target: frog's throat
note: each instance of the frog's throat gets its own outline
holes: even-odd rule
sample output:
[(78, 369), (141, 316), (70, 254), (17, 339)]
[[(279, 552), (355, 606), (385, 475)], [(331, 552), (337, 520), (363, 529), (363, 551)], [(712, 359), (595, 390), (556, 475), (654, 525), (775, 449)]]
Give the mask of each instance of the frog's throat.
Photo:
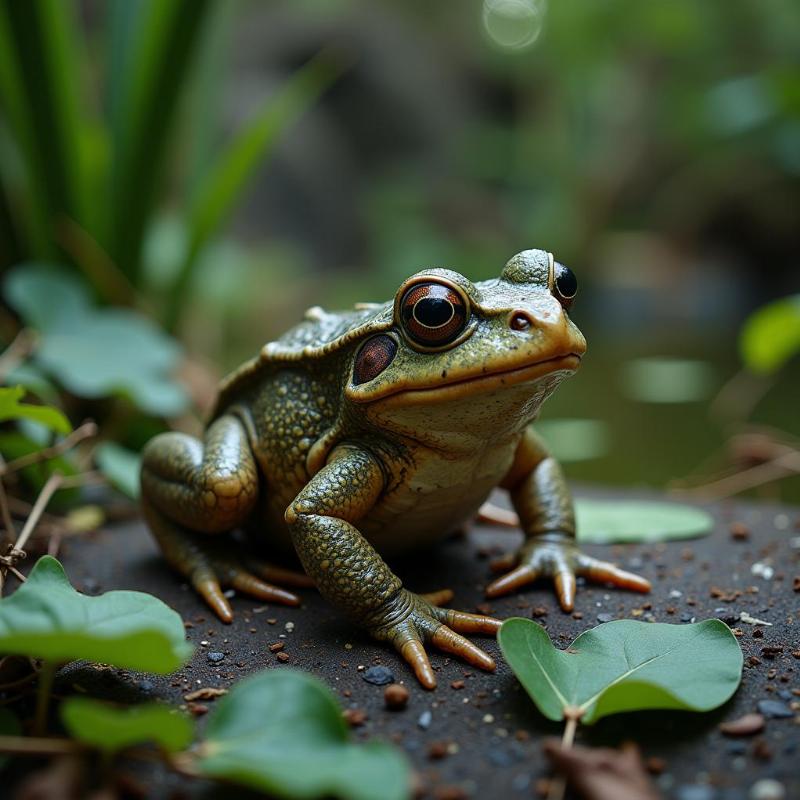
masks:
[(443, 380), (440, 384), (431, 387), (404, 389), (372, 399), (372, 401), (394, 405), (428, 405), (443, 402), (447, 402), (524, 383), (531, 383), (558, 372), (565, 372), (564, 377), (576, 371), (580, 365), (581, 357), (577, 352), (554, 357), (521, 367), (461, 377), (449, 382)]

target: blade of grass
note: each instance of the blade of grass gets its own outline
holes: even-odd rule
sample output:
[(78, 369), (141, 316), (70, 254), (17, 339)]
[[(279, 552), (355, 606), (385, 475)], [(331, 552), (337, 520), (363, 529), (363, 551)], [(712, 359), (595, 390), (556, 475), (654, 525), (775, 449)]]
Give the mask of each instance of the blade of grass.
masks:
[(85, 223), (87, 203), (84, 191), (81, 122), (78, 97), (79, 57), (76, 33), (71, 18), (71, 6), (58, 0), (38, 0), (31, 2), (3, 1), (0, 42), (7, 51), (4, 57), (2, 88), (12, 112), (11, 119), (18, 145), (25, 159), (30, 178), (38, 184), (38, 191), (49, 226), (63, 214)]
[(165, 309), (164, 324), (168, 330), (174, 330), (200, 252), (227, 217), (261, 163), (270, 156), (279, 138), (310, 108), (323, 92), (342, 72), (345, 67), (343, 60), (325, 50), (312, 59), (289, 79), (275, 96), (266, 99), (254, 117), (222, 152), (200, 185), (189, 217), (189, 246), (176, 280), (169, 293)]
[(143, 5), (131, 52), (137, 56), (123, 59), (124, 76), (115, 127), (114, 158), (112, 173), (110, 234), (108, 239), (110, 256), (133, 284), (138, 287), (143, 235), (155, 201), (163, 170), (164, 151), (201, 27), (211, 6), (208, 0), (149, 0)]

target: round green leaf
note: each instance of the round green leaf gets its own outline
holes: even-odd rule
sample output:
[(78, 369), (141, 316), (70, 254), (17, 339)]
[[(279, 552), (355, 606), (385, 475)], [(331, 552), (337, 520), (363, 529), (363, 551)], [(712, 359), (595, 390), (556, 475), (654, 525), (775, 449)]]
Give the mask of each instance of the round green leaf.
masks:
[(178, 344), (147, 318), (129, 309), (94, 307), (83, 284), (72, 276), (41, 264), (23, 264), (10, 271), (4, 283), (5, 294), (9, 302), (29, 324), (41, 333), (41, 339), (34, 355), (34, 362), (70, 392), (81, 397), (100, 398), (115, 394), (127, 395), (143, 412), (172, 417), (184, 410), (188, 403), (188, 395), (170, 376), (179, 363), (181, 350)]
[(724, 623), (716, 619), (688, 625), (677, 625), (620, 620), (598, 626), (578, 636), (565, 651), (556, 650), (544, 628), (529, 619), (511, 618), (503, 623), (497, 637), (504, 657), (542, 714), (553, 720), (562, 720), (567, 706), (582, 711), (581, 722), (590, 725), (605, 716), (622, 712), (656, 708), (698, 711), (708, 711), (727, 701), (736, 690), (741, 679), (742, 653), (736, 638)]
[(708, 534), (713, 529), (714, 519), (708, 512), (691, 506), (675, 503), (639, 501), (604, 500), (582, 498), (575, 500), (576, 526), (579, 542), (600, 544), (634, 542), (653, 542), (701, 537)]
[(338, 705), (328, 689), (311, 676), (288, 670), (263, 671), (239, 683), (217, 706), (209, 720), (198, 766), (202, 774), (235, 782), (283, 798), (312, 798), (333, 796), (350, 800), (401, 800), (410, 796), (409, 768), (404, 758), (393, 746), (377, 742), (360, 745), (352, 743)]
[(154, 596), (134, 591), (114, 591), (95, 597), (83, 596), (71, 586), (60, 563), (50, 556), (44, 556), (37, 561), (26, 582), (10, 596), (0, 600), (0, 652), (26, 655), (59, 663), (84, 659), (132, 669), (167, 674), (179, 668), (190, 656), (193, 647), (185, 641), (185, 630), (180, 616)]
[(746, 321), (742, 329), (740, 339), (740, 352), (745, 365), (754, 372), (765, 374), (772, 373), (779, 369), (792, 357), (800, 352), (800, 293), (770, 303), (755, 311)]
[(94, 455), (99, 469), (117, 489), (134, 499), (139, 497), (139, 477), (141, 458), (139, 454), (129, 450), (113, 442), (105, 442), (96, 448)]
[(62, 703), (60, 711), (65, 727), (71, 736), (91, 746), (109, 753), (116, 752), (135, 745), (152, 742), (167, 752), (176, 752), (186, 748), (193, 740), (193, 725), (188, 717), (167, 706), (157, 703), (151, 703), (125, 708), (112, 705), (84, 697), (70, 697)]

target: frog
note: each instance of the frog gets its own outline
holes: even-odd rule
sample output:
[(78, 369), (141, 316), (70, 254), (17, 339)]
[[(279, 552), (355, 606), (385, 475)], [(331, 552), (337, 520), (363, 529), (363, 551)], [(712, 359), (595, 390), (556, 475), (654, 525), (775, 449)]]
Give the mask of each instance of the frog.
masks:
[[(437, 686), (428, 651), (434, 648), (490, 672), (496, 661), (469, 637), (495, 635), (502, 622), (493, 616), (449, 608), (453, 593), (446, 588), (424, 594), (408, 590), (386, 562), (408, 552), (422, 552), (474, 519), (493, 490), (505, 490), (517, 514), (525, 541), (485, 589), (486, 598), (498, 598), (546, 578), (552, 580), (561, 609), (573, 610), (578, 578), (641, 592), (651, 590), (646, 579), (582, 552), (576, 543), (574, 506), (563, 470), (534, 427), (544, 403), (563, 380), (575, 374), (586, 351), (586, 340), (569, 314), (577, 293), (577, 277), (548, 251), (529, 248), (510, 258), (496, 278), (474, 282), (451, 268), (429, 267), (405, 279), (389, 302), (360, 304), (342, 313), (311, 307), (301, 322), (223, 379), (202, 438), (174, 431), (157, 434), (143, 450), (140, 479), (143, 514), (168, 564), (187, 580), (224, 623), (234, 619), (225, 588), (265, 601), (297, 606), (301, 588), (315, 586), (324, 597), (376, 639), (394, 647), (426, 690)], [(258, 558), (231, 532), (245, 530), (266, 548), (271, 560)], [(303, 570), (271, 559), (294, 552)]]

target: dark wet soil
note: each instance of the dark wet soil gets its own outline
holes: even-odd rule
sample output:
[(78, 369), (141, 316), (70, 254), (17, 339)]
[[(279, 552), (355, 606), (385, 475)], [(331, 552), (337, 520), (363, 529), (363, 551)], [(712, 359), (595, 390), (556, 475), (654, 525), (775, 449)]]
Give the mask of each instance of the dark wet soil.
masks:
[[(612, 559), (652, 580), (653, 593), (647, 597), (594, 586), (580, 586), (574, 615), (561, 613), (549, 586), (544, 584), (486, 605), (482, 591), (489, 578), (488, 556), (514, 548), (520, 536), (512, 531), (480, 525), (425, 554), (393, 565), (410, 589), (429, 591), (447, 586), (455, 590), (454, 608), (489, 610), (498, 617), (535, 616), (560, 648), (600, 621), (627, 617), (681, 624), (719, 616), (736, 630), (746, 663), (741, 688), (727, 705), (709, 714), (653, 712), (619, 715), (579, 731), (578, 741), (590, 745), (615, 745), (628, 738), (638, 741), (646, 758), (662, 759), (663, 772), (656, 779), (666, 798), (747, 799), (755, 781), (771, 777), (783, 784), (786, 798), (800, 798), (800, 595), (793, 584), (800, 575), (800, 509), (771, 505), (726, 503), (709, 506), (717, 521), (713, 534), (703, 539), (657, 545), (587, 546), (587, 552)], [(143, 590), (159, 596), (179, 612), (187, 624), (187, 636), (198, 647), (189, 665), (175, 676), (164, 678), (78, 665), (63, 671), (58, 687), (77, 686), (97, 695), (128, 701), (158, 697), (185, 706), (184, 695), (201, 687), (226, 687), (261, 668), (308, 670), (326, 681), (359, 726), (353, 729), (356, 739), (379, 737), (395, 742), (409, 755), (427, 797), (536, 798), (538, 782), (549, 773), (540, 749), (543, 737), (560, 735), (561, 727), (542, 718), (503, 661), (493, 640), (481, 641), (499, 662), (496, 674), (483, 673), (442, 655), (432, 654), (440, 688), (425, 692), (394, 654), (368, 639), (311, 590), (304, 593), (302, 608), (267, 605), (236, 596), (232, 602), (237, 617), (230, 626), (216, 620), (187, 586), (164, 566), (142, 522), (120, 525), (70, 543), (61, 555), (74, 586), (91, 594), (119, 588)], [(795, 707), (794, 718), (768, 719), (763, 732), (746, 738), (726, 738), (717, 725), (755, 711), (764, 699)], [(162, 773), (161, 768), (138, 768), (138, 780), (152, 788), (152, 796), (170, 796), (178, 787), (194, 797), (246, 796)], [(411, 693), (404, 711), (388, 711), (384, 705), (384, 687), (365, 681), (366, 671), (375, 666), (386, 667)], [(773, 568), (771, 579), (752, 573), (751, 566), (759, 561)], [(772, 625), (741, 623), (740, 611)], [(269, 647), (280, 641), (285, 647), (272, 653)]]

